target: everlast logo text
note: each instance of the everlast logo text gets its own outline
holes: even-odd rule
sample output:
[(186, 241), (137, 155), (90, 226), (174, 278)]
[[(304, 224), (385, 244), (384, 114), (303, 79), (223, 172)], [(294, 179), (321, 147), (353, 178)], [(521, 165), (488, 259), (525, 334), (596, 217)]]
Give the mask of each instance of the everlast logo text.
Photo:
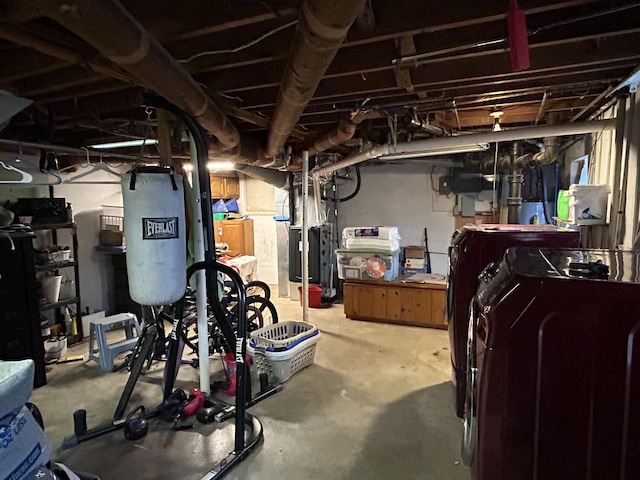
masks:
[(178, 217), (170, 217), (168, 218), (142, 218), (143, 226), (143, 239), (163, 239), (178, 238)]

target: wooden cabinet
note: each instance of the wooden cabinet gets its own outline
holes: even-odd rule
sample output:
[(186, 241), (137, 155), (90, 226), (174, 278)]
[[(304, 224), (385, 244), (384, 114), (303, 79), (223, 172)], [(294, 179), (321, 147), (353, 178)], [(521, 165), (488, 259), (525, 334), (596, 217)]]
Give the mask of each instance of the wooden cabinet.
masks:
[(252, 219), (243, 219), (241, 220), (222, 220), (214, 222), (214, 232), (216, 244), (221, 243), (226, 243), (229, 247), (227, 253), (229, 256), (254, 255), (254, 232)]
[(210, 175), (211, 194), (212, 198), (239, 198), (239, 182), (238, 178), (234, 177), (218, 176)]
[(424, 327), (446, 328), (445, 313), (445, 293), (446, 287), (444, 282), (420, 284), (416, 283), (388, 282), (367, 282), (347, 281), (344, 285), (344, 305), (345, 315), (349, 318)]

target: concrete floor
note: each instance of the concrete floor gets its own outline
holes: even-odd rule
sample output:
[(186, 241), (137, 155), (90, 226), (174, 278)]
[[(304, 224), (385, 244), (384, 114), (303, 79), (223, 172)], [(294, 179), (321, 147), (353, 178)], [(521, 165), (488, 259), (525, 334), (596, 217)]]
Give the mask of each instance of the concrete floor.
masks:
[[(310, 309), (309, 320), (320, 328), (323, 336), (317, 346), (314, 364), (298, 373), (285, 383), (282, 391), (252, 407), (249, 411), (259, 418), (264, 427), (264, 443), (225, 476), (229, 479), (304, 479), (308, 480), (357, 479), (382, 480), (423, 479), (448, 480), (469, 479), (469, 470), (461, 464), (459, 452), (462, 426), (453, 411), (447, 331), (355, 321), (344, 318), (342, 304), (325, 309)], [(173, 432), (170, 424), (157, 419), (151, 421), (149, 435), (136, 442), (125, 440), (121, 430), (66, 450), (61, 449), (63, 438), (73, 433), (72, 413), (79, 408), (86, 409), (89, 429), (109, 422), (127, 377), (127, 372), (103, 373), (95, 362), (87, 361), (51, 366), (47, 385), (34, 391), (31, 399), (43, 412), (46, 431), (56, 450), (56, 458), (74, 469), (98, 474), (103, 480), (125, 478), (148, 479), (198, 479), (232, 450), (232, 423), (203, 425), (192, 419), (193, 430)], [(156, 364), (137, 386), (129, 406), (133, 407), (142, 403), (148, 408), (156, 407), (162, 399), (160, 383), (162, 364)], [(281, 320), (301, 320), (302, 312), (297, 302), (275, 298)], [(187, 391), (197, 385), (197, 371), (185, 365), (180, 372), (178, 386)], [(88, 347), (85, 343), (70, 349), (69, 354), (83, 354), (86, 360)], [(211, 358), (214, 375), (219, 375), (220, 359)]]

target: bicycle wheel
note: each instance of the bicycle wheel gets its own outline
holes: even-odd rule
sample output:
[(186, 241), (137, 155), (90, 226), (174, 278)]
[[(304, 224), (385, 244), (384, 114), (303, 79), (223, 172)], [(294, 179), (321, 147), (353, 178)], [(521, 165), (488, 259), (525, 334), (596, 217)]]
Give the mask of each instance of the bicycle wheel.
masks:
[(262, 297), (268, 300), (270, 299), (270, 293), (271, 295), (270, 287), (265, 283), (261, 281), (250, 281), (245, 284), (246, 297), (252, 297), (257, 296)]
[[(268, 284), (257, 280), (255, 281), (250, 281), (244, 284), (246, 297), (255, 296), (263, 297), (269, 300), (271, 292)], [(222, 300), (223, 305), (231, 306), (237, 302), (238, 296), (234, 284), (229, 280), (224, 281), (224, 297)]]
[[(179, 332), (180, 337), (186, 347), (190, 349), (192, 353), (198, 354), (199, 350), (198, 343), (199, 339), (199, 335), (197, 321), (197, 316), (195, 311), (191, 311), (183, 318), (182, 327)], [(208, 312), (208, 326), (210, 334), (209, 337), (209, 354), (213, 354), (212, 347), (213, 349), (211, 333), (213, 323), (213, 318)]]
[[(250, 333), (258, 329), (269, 325), (278, 323), (278, 316), (276, 308), (270, 300), (260, 296), (247, 297), (246, 305), (247, 327), (247, 332)], [(233, 328), (237, 328), (235, 324)]]
[(135, 346), (132, 355), (130, 365), (130, 373), (126, 384), (120, 398), (114, 414), (114, 419), (118, 420), (122, 418), (125, 412), (127, 405), (137, 381), (146, 363), (151, 361), (154, 353), (154, 349), (158, 336), (157, 327), (154, 325), (147, 325)]

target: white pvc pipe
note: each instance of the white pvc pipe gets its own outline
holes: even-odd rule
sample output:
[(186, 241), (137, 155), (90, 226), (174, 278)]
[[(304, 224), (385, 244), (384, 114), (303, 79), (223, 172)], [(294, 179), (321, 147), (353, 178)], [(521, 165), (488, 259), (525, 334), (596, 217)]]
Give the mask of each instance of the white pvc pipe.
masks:
[(567, 135), (574, 135), (598, 132), (615, 128), (615, 119), (588, 122), (574, 123), (563, 125), (548, 125), (517, 128), (502, 131), (444, 137), (400, 143), (396, 145), (382, 145), (346, 158), (333, 164), (323, 167), (312, 172), (314, 176), (324, 175), (340, 169), (389, 154), (395, 154), (439, 151), (444, 152), (448, 149), (453, 149), (465, 146), (472, 146), (490, 143), (515, 141), (533, 138), (553, 137)]
[(303, 186), (302, 193), (302, 250), (301, 254), (302, 274), (302, 295), (303, 321), (308, 322), (308, 289), (309, 285), (308, 246), (308, 221), (307, 217), (308, 203), (308, 187), (309, 165), (309, 155), (307, 150), (302, 153), (302, 182)]
[[(201, 269), (196, 272), (196, 291), (198, 338), (199, 375), (200, 389), (204, 394), (208, 396), (210, 392), (210, 383), (208, 325), (206, 281), (206, 274), (205, 270)], [(192, 188), (194, 193), (195, 207), (192, 212), (195, 218), (195, 227), (193, 230), (195, 249), (195, 262), (203, 262), (205, 258), (204, 230), (201, 203), (199, 177), (197, 170), (192, 171)], [(193, 137), (190, 134), (190, 153), (192, 165), (198, 165), (197, 151)]]

